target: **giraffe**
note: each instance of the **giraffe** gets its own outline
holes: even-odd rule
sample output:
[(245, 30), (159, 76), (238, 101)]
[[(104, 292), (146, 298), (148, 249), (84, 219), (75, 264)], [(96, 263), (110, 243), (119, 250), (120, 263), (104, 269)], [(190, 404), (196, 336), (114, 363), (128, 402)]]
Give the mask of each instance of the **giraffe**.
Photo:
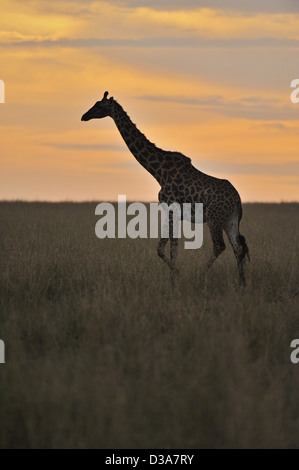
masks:
[[(242, 217), (242, 208), (240, 196), (232, 184), (227, 180), (213, 177), (198, 170), (191, 164), (191, 159), (178, 152), (166, 151), (159, 148), (141, 133), (118, 102), (112, 97), (108, 98), (107, 90), (102, 99), (98, 101), (81, 117), (81, 121), (87, 121), (97, 118), (111, 117), (114, 121), (129, 150), (140, 164), (157, 180), (161, 187), (158, 196), (159, 202), (169, 205), (175, 202), (182, 206), (183, 202), (191, 204), (192, 221), (194, 221), (194, 203), (203, 203), (203, 222), (207, 223), (213, 243), (213, 250), (207, 265), (208, 270), (217, 258), (226, 249), (223, 237), (224, 230), (232, 247), (237, 262), (240, 286), (245, 286), (244, 265), (246, 255), (250, 260), (248, 247), (244, 237), (239, 231), (239, 224)], [(169, 267), (173, 273), (178, 273), (175, 263), (178, 253), (178, 238), (173, 236), (173, 214), (169, 211), (169, 237), (161, 237), (158, 244), (157, 251), (158, 255)], [(170, 258), (166, 254), (166, 244), (170, 239)]]

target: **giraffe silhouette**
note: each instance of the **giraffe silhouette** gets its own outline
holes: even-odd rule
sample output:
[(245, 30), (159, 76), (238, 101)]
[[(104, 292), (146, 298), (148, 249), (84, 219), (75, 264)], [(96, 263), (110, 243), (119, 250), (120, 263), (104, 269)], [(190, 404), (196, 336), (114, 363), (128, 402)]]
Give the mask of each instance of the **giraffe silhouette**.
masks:
[[(213, 177), (198, 170), (191, 164), (191, 159), (178, 152), (166, 151), (159, 148), (145, 137), (138, 129), (118, 102), (112, 97), (108, 98), (107, 90), (102, 99), (98, 101), (82, 116), (81, 121), (87, 121), (97, 118), (111, 117), (115, 123), (128, 148), (140, 164), (157, 180), (161, 187), (158, 197), (160, 203), (164, 202), (169, 205), (175, 202), (181, 206), (185, 203), (191, 204), (191, 216), (194, 222), (195, 203), (203, 203), (203, 222), (206, 222), (209, 228), (213, 244), (213, 251), (207, 265), (208, 269), (220, 254), (225, 250), (223, 235), (224, 230), (233, 249), (237, 262), (240, 284), (245, 286), (244, 268), (245, 256), (249, 257), (249, 251), (244, 237), (239, 233), (239, 224), (242, 217), (242, 208), (240, 196), (235, 188), (229, 181)], [(175, 263), (178, 252), (178, 238), (173, 235), (173, 213), (169, 211), (169, 237), (161, 237), (157, 249), (158, 254), (174, 273), (178, 272)], [(170, 239), (170, 257), (166, 256), (166, 244)]]

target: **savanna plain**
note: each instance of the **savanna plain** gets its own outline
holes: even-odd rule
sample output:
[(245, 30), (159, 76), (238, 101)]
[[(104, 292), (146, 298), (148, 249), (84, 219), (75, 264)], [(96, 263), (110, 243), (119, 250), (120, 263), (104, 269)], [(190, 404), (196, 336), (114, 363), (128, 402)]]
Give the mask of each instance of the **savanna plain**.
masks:
[(96, 202), (78, 203), (4, 202), (0, 202), (0, 277), (0, 337), (5, 343), (5, 364), (0, 364), (0, 448), (194, 449), (199, 448), (299, 448), (299, 365), (290, 361), (290, 342), (299, 336), (299, 254), (298, 245), (299, 223), (299, 203), (267, 204), (244, 204), (241, 230), (250, 248), (251, 262), (246, 265), (247, 288), (239, 288), (236, 264), (231, 247), (225, 237), (227, 248), (207, 274), (204, 269), (213, 248), (208, 231), (204, 226), (204, 244), (199, 250), (185, 250), (181, 239), (177, 264), (181, 274), (172, 284), (168, 268), (156, 255), (157, 239), (97, 239), (94, 226), (99, 217), (95, 215)]

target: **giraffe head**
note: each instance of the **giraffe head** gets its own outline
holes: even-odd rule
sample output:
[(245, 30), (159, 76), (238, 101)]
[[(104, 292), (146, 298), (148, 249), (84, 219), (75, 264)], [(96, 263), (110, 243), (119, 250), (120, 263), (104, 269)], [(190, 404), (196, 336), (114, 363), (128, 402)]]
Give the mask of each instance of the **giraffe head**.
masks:
[(113, 105), (114, 100), (113, 97), (112, 97), (108, 99), (107, 100), (108, 92), (106, 91), (101, 101), (97, 101), (94, 106), (89, 109), (81, 118), (81, 121), (88, 121), (92, 119), (99, 118), (103, 118), (107, 116), (111, 116), (111, 113)]

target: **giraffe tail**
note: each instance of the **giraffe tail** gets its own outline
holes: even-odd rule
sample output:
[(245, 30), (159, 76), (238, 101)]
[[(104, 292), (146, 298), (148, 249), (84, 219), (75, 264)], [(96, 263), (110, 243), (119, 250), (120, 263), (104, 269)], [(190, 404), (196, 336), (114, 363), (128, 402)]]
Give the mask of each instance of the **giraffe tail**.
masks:
[(243, 251), (243, 255), (242, 259), (245, 260), (245, 256), (247, 256), (249, 262), (250, 262), (250, 258), (249, 249), (246, 242), (245, 237), (243, 235), (239, 234), (238, 237), (238, 239), (242, 247)]
[[(239, 233), (238, 238), (240, 244), (241, 244), (243, 251), (243, 258), (241, 259), (245, 260), (246, 255), (250, 263), (250, 258), (249, 249), (246, 242), (245, 237)], [(241, 202), (241, 200), (240, 199), (239, 206), (239, 212), (239, 223), (240, 223), (242, 216), (243, 212)]]

